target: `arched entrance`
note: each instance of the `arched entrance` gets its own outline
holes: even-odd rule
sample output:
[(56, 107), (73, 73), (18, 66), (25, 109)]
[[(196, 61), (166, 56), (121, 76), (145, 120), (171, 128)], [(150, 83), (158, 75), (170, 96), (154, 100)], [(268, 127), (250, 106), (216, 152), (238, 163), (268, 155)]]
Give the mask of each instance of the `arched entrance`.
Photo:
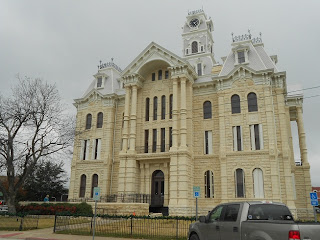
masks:
[(153, 172), (152, 177), (151, 199), (151, 207), (163, 207), (164, 201), (164, 174), (161, 170), (157, 170)]

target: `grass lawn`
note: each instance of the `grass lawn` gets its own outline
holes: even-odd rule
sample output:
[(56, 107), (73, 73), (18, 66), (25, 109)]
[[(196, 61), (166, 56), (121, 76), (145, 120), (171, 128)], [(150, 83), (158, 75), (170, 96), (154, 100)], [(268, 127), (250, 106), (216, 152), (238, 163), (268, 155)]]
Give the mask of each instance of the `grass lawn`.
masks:
[(54, 217), (50, 216), (44, 217), (45, 218), (32, 217), (26, 216), (25, 218), (9, 216), (0, 216), (0, 230), (19, 230), (20, 228), (21, 222), (23, 227), (22, 230), (27, 230), (41, 228), (46, 228), (53, 227), (54, 225)]

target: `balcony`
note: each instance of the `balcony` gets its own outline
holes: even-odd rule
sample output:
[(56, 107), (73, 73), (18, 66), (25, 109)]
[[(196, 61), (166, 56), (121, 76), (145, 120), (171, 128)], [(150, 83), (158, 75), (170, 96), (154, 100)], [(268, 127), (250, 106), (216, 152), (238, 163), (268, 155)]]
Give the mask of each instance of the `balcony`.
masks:
[(169, 152), (170, 148), (170, 145), (168, 144), (164, 144), (160, 145), (146, 146), (138, 146), (136, 147), (136, 151), (138, 154), (149, 153), (147, 154), (154, 153), (162, 153)]

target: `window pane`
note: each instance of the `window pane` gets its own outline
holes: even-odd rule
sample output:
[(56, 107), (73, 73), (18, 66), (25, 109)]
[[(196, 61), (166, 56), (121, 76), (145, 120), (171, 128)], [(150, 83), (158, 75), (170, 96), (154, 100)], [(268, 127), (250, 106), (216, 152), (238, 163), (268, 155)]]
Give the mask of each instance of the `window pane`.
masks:
[(169, 117), (171, 119), (172, 119), (172, 115), (173, 103), (173, 96), (171, 93), (170, 97), (169, 108), (170, 108)]
[(161, 152), (165, 152), (165, 128), (161, 128)]
[(155, 73), (152, 73), (152, 81), (155, 81)]
[(198, 51), (198, 44), (195, 40), (193, 43), (192, 41), (192, 53), (197, 53)]
[(212, 110), (211, 103), (210, 101), (206, 101), (205, 103), (204, 101), (203, 108), (204, 119), (211, 119), (212, 117)]
[(172, 147), (172, 127), (170, 127), (169, 130), (169, 147)]
[(165, 119), (165, 118), (166, 110), (165, 112), (166, 108), (165, 110), (166, 104), (166, 97), (164, 96), (162, 96), (161, 101), (161, 119)]
[(153, 116), (153, 120), (157, 120), (157, 97), (154, 97), (154, 101), (153, 106), (154, 104), (153, 108), (154, 108)]
[(98, 88), (102, 86), (102, 77), (98, 77), (97, 80), (97, 86)]
[(238, 54), (238, 63), (242, 63), (245, 62), (245, 56), (244, 51), (239, 51)]
[(291, 221), (294, 219), (293, 218), (289, 210), (286, 206), (273, 204), (254, 204), (249, 207), (248, 216), (248, 220), (286, 220)]
[(90, 129), (91, 127), (92, 119), (92, 115), (90, 114), (88, 114), (86, 118), (86, 129)]
[(201, 76), (202, 74), (202, 65), (203, 64), (199, 63), (197, 65), (197, 70), (198, 76)]
[(149, 121), (149, 113), (150, 103), (150, 99), (148, 98), (146, 98), (146, 103), (145, 116), (145, 120), (148, 121)]
[(241, 131), (241, 127), (239, 126), (237, 126), (237, 150), (240, 151), (242, 150), (242, 146)]
[(162, 80), (162, 70), (159, 70), (158, 73), (158, 80)]
[(97, 128), (102, 128), (103, 122), (103, 114), (101, 111), (99, 114), (98, 112), (97, 119)]
[(249, 112), (258, 111), (257, 99), (256, 94), (252, 92), (253, 93), (249, 93), (247, 97), (248, 105), (248, 110)]
[(221, 211), (222, 213), (223, 206), (220, 206), (216, 208), (210, 213), (209, 220), (210, 222), (217, 221), (219, 221), (221, 216)]
[(82, 174), (84, 175), (81, 175), (80, 186), (80, 191), (79, 196), (80, 198), (85, 197), (86, 183), (86, 175)]
[(209, 142), (208, 135), (208, 131), (205, 131), (205, 154), (209, 154)]
[(147, 153), (148, 153), (148, 146), (149, 134), (149, 130), (145, 130), (145, 147), (144, 152)]
[(238, 204), (231, 204), (233, 205), (228, 205), (225, 212), (224, 217), (224, 221), (228, 221), (235, 222), (237, 219), (239, 211), (240, 205)]
[(244, 181), (243, 170), (241, 169), (237, 169), (236, 172), (236, 187), (237, 191), (236, 193), (236, 197), (244, 197)]
[(241, 112), (240, 107), (240, 97), (237, 95), (233, 95), (231, 98), (231, 103), (232, 111), (233, 115), (235, 113), (239, 113)]
[(153, 129), (153, 141), (152, 148), (152, 152), (156, 152), (157, 142), (157, 129)]
[(165, 71), (165, 79), (168, 79), (169, 77), (169, 71)]
[(255, 148), (256, 150), (260, 150), (260, 144), (259, 129), (259, 125), (257, 124), (255, 124), (254, 127), (255, 143)]

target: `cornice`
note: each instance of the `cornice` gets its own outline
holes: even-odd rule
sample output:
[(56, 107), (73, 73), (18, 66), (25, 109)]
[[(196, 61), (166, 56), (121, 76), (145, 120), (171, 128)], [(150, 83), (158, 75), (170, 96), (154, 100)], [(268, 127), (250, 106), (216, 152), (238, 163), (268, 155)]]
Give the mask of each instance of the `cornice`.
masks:
[(125, 87), (131, 86), (135, 86), (134, 85), (138, 87), (139, 88), (141, 88), (143, 85), (144, 78), (140, 75), (136, 73), (132, 73), (134, 74), (129, 74), (122, 77), (122, 81), (123, 81)]
[(197, 75), (195, 71), (189, 64), (184, 64), (186, 65), (182, 65), (170, 67), (169, 68), (171, 71), (171, 78), (182, 78), (184, 77), (192, 83), (194, 83), (195, 79), (197, 79)]

